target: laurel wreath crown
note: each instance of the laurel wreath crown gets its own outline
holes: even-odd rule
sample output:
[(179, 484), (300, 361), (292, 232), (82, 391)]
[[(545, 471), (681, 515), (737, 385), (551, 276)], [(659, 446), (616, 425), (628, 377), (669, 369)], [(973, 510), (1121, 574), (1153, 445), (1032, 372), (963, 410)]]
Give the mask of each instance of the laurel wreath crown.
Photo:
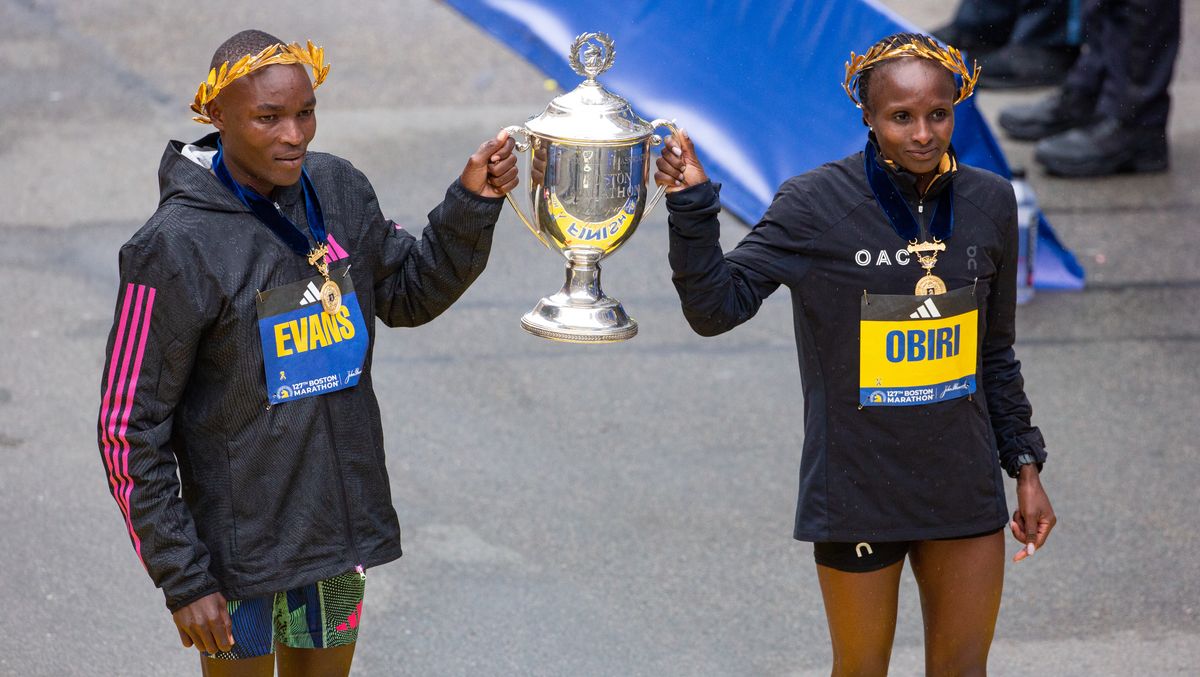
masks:
[(843, 87), (847, 94), (857, 107), (863, 107), (857, 96), (859, 78), (863, 72), (888, 59), (903, 57), (915, 57), (933, 60), (962, 78), (954, 104), (958, 104), (972, 95), (981, 70), (976, 61), (973, 67), (968, 67), (960, 51), (953, 47), (915, 41), (911, 41), (898, 45), (883, 44), (874, 46), (862, 55), (856, 55), (852, 50), (850, 60), (845, 64), (846, 74)]
[(307, 41), (305, 46), (295, 43), (287, 44), (277, 43), (267, 47), (256, 54), (244, 56), (232, 65), (227, 61), (218, 68), (211, 69), (205, 82), (200, 85), (194, 101), (189, 108), (197, 114), (192, 120), (205, 124), (211, 124), (211, 119), (207, 114), (207, 106), (225, 88), (239, 78), (271, 65), (280, 64), (284, 65), (301, 64), (311, 67), (314, 90), (322, 84), (330, 69), (330, 64), (324, 63), (324, 49), (313, 45), (311, 41)]

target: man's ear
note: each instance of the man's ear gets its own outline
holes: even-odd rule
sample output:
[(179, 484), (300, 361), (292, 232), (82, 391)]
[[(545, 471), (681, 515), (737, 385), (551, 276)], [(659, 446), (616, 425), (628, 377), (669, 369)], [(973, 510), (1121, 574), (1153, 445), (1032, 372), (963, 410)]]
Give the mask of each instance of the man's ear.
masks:
[(219, 103), (215, 100), (208, 103), (206, 111), (213, 125), (219, 132), (223, 132), (225, 127), (223, 115), (223, 109)]

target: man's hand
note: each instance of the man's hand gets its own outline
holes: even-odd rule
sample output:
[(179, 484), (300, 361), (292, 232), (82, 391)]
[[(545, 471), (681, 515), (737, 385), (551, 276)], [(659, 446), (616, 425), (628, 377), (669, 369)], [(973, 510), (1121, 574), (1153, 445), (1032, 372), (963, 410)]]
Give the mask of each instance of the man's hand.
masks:
[(693, 143), (685, 130), (680, 130), (679, 139), (673, 135), (666, 138), (657, 163), (657, 170), (654, 177), (657, 185), (666, 186), (666, 192), (670, 193), (707, 182), (708, 178), (696, 155)]
[(199, 599), (176, 611), (172, 615), (184, 647), (194, 646), (199, 650), (212, 654), (218, 651), (229, 651), (234, 645), (231, 629), (231, 620), (227, 610), (226, 600), (220, 592), (216, 592)]
[(471, 155), (460, 177), (461, 182), (466, 189), (483, 197), (493, 198), (502, 197), (518, 185), (517, 157), (513, 152), (515, 144), (506, 131), (502, 130), (497, 136), (483, 143), (475, 153)]
[(1047, 495), (1040, 481), (1040, 477), (1036, 465), (1028, 464), (1021, 467), (1017, 487), (1018, 507), (1009, 526), (1015, 539), (1026, 545), (1012, 558), (1015, 563), (1033, 555), (1046, 541), (1057, 520)]

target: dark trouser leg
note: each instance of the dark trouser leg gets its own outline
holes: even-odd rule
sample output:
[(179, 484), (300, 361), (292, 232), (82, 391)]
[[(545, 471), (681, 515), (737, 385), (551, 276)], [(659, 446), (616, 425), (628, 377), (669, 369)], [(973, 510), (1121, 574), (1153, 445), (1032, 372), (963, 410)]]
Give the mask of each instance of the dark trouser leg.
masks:
[(293, 648), (277, 644), (276, 649), (279, 677), (344, 677), (349, 674), (355, 648), (355, 643), (346, 645), (319, 649)]
[(1125, 127), (1166, 128), (1170, 104), (1169, 89), (1179, 48), (1181, 24), (1181, 0), (1124, 0), (1112, 3), (1111, 11), (1105, 12), (1103, 57), (1107, 76), (1098, 107), (1102, 115), (1116, 119)]
[(1020, 3), (1004, 0), (961, 0), (952, 24), (979, 39), (1000, 44), (1007, 42), (1020, 13)]
[(1027, 0), (1020, 3), (1021, 9), (1014, 22), (1009, 43), (1030, 46), (1057, 47), (1068, 47), (1080, 45), (1080, 35), (1078, 29), (1079, 0)]
[(1001, 598), (1005, 560), (1003, 531), (984, 536), (966, 539), (923, 541), (914, 545), (909, 556), (920, 592), (925, 631), (926, 674), (930, 676), (954, 675), (960, 677), (984, 676)]
[(833, 649), (832, 677), (876, 677), (887, 673), (895, 630), (899, 582), (903, 564), (902, 560), (886, 568), (868, 573), (848, 573), (821, 565), (817, 568)]

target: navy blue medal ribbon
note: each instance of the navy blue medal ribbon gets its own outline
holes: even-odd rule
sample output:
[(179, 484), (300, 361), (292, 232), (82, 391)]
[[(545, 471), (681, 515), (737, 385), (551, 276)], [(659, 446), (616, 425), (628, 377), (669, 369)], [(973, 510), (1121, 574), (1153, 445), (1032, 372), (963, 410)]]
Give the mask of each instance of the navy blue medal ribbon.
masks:
[[(864, 153), (864, 164), (868, 183), (877, 203), (884, 212), (896, 233), (907, 242), (917, 242), (921, 237), (919, 224), (908, 202), (904, 197), (889, 172), (879, 164), (874, 142), (868, 141)], [(946, 241), (953, 233), (953, 183), (951, 182), (939, 195), (934, 205), (929, 227), (929, 234), (937, 241)]]
[[(243, 186), (233, 178), (223, 160), (223, 150), (219, 140), (216, 154), (213, 159), (212, 168), (215, 175), (251, 212), (279, 238), (299, 255), (307, 257), (312, 249), (307, 238), (297, 225), (280, 212), (273, 201), (251, 189)], [(322, 210), (315, 189), (306, 169), (302, 168), (301, 180), (309, 229), (318, 247), (326, 243), (327, 237)]]

